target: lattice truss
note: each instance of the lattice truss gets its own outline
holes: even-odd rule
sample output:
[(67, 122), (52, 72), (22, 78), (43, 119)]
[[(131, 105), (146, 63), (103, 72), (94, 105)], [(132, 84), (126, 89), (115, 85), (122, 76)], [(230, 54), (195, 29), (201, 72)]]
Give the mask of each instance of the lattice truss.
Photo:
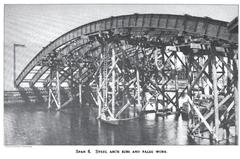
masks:
[[(94, 22), (82, 27), (76, 29), (59, 38), (40, 52), (28, 65), (19, 76), (15, 83), (22, 89), (24, 85), (31, 88), (47, 89), (49, 93), (48, 106), (50, 108), (54, 106), (58, 109), (65, 107), (75, 98), (79, 98), (81, 104), (83, 99), (95, 104), (98, 108), (98, 117), (117, 119), (124, 119), (136, 117), (146, 110), (147, 107), (153, 107), (158, 115), (166, 111), (180, 111), (182, 106), (179, 103), (180, 98), (187, 92), (190, 104), (187, 113), (189, 118), (188, 127), (190, 136), (200, 136), (205, 132), (209, 132), (218, 142), (219, 128), (224, 127), (229, 127), (237, 124), (238, 119), (238, 91), (237, 87), (238, 77), (238, 46), (236, 40), (238, 35), (230, 34), (226, 31), (226, 23), (212, 20), (208, 18), (200, 18), (187, 16), (161, 15), (133, 15), (114, 18), (109, 18), (98, 22)], [(132, 114), (123, 112), (131, 110)], [(65, 100), (62, 94), (67, 94)], [(68, 88), (71, 92), (65, 93)]]

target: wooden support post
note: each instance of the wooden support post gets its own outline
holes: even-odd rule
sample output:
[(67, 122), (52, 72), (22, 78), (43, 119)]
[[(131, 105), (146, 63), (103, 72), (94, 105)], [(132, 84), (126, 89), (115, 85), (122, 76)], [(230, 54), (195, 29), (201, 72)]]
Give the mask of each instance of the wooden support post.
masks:
[(239, 104), (238, 97), (239, 99), (238, 94), (237, 81), (236, 84), (233, 86), (235, 87), (234, 90), (234, 94), (235, 108), (235, 144), (238, 145), (238, 141), (239, 129)]
[(119, 92), (120, 87), (119, 86), (120, 80), (120, 76), (117, 76), (116, 85), (116, 91)]
[[(187, 56), (185, 63), (186, 61), (187, 70), (187, 74), (186, 72), (188, 84), (187, 87), (188, 88), (187, 91), (188, 89), (187, 93), (190, 99), (192, 100), (192, 89), (191, 87), (193, 75), (192, 70), (193, 72), (193, 58), (191, 53), (190, 52), (188, 58)], [(191, 111), (191, 108), (189, 104), (188, 105), (188, 128), (191, 129), (192, 129), (193, 119), (193, 114), (190, 113), (194, 111)]]
[(155, 100), (155, 111), (157, 114), (158, 108), (158, 95), (156, 95)]
[(102, 94), (100, 89), (100, 85), (102, 81), (102, 69), (100, 69), (99, 72), (99, 83), (97, 87), (98, 95), (98, 117), (102, 116), (101, 115), (102, 109), (102, 103), (101, 98)]
[(114, 79), (116, 78), (115, 75), (116, 77), (115, 72), (115, 67), (114, 69), (115, 65), (114, 67), (115, 59), (115, 51), (113, 47), (112, 52), (112, 70), (113, 68), (112, 75), (112, 113), (114, 117), (115, 111), (115, 84), (116, 80)]
[(79, 69), (79, 73), (78, 71), (79, 75), (79, 105), (81, 108), (82, 104), (82, 87), (81, 74), (82, 71), (80, 67)]
[[(109, 50), (109, 46), (108, 48), (106, 44), (105, 46), (102, 46), (102, 52), (104, 61), (103, 66), (103, 79), (102, 83), (103, 89), (102, 87), (103, 101), (103, 112), (106, 112), (108, 109), (108, 76), (107, 78), (108, 70), (108, 53), (107, 51)], [(101, 85), (100, 88), (98, 89), (101, 89)]]
[(137, 107), (140, 108), (141, 106), (140, 93), (140, 80), (139, 73), (139, 69), (137, 68), (136, 72), (137, 86), (137, 100), (138, 102)]
[(51, 88), (49, 88), (48, 97), (48, 109), (52, 108), (51, 107), (51, 98), (52, 100), (51, 95)]
[(189, 65), (187, 66), (189, 67), (188, 70), (189, 68), (188, 72), (189, 70), (188, 75), (189, 73), (188, 80), (188, 94), (191, 99), (192, 99), (192, 90), (191, 86), (193, 81), (193, 75), (194, 77), (193, 72), (193, 68), (194, 70), (193, 64), (194, 58), (193, 60), (193, 56), (190, 52), (188, 60)]
[[(205, 94), (204, 86), (204, 82), (203, 78), (204, 77), (200, 78), (200, 85), (202, 89), (202, 94)], [(203, 55), (200, 59), (200, 65), (204, 65), (204, 58)]]
[(159, 71), (158, 58), (158, 52), (156, 50), (154, 53), (154, 60), (155, 64)]
[(56, 76), (57, 80), (56, 78), (57, 82), (57, 103), (56, 104), (58, 108), (58, 110), (61, 109), (61, 94), (60, 90), (61, 92), (60, 88), (61, 89), (59, 76), (59, 72), (58, 68), (56, 72)]
[[(133, 109), (134, 113), (134, 117), (136, 117), (136, 101), (135, 99), (133, 105), (134, 103), (134, 111)], [(137, 91), (135, 90), (137, 89), (132, 90), (134, 91), (134, 96), (135, 96)], [(135, 69), (135, 73), (136, 75), (136, 71)]]
[[(126, 79), (125, 75), (126, 73), (125, 62), (126, 58), (124, 53), (123, 55), (123, 59), (122, 64), (123, 76), (122, 74), (123, 78), (122, 84), (123, 86), (123, 90), (126, 90), (126, 86), (125, 77)], [(126, 100), (125, 91), (123, 91), (122, 98), (122, 100), (121, 105), (125, 105), (126, 103), (125, 104)], [(123, 46), (123, 50), (125, 51), (125, 46)]]
[[(133, 91), (134, 91), (134, 96), (136, 96), (137, 93), (138, 93), (138, 90), (137, 90), (137, 83), (136, 82), (133, 82), (134, 88)], [(134, 118), (136, 116), (136, 110), (137, 110), (136, 107), (138, 108), (137, 106), (138, 106), (138, 103), (137, 103), (138, 101), (136, 102), (136, 100), (134, 100), (133, 104), (134, 104)], [(134, 79), (137, 80), (137, 68), (135, 68), (135, 75), (136, 75), (136, 77)], [(130, 83), (129, 87), (132, 84)], [(135, 58), (135, 61), (137, 58)], [(131, 80), (132, 81), (132, 80)], [(128, 82), (129, 83), (129, 82)], [(136, 103), (137, 103), (137, 104)]]
[[(232, 76), (229, 70), (227, 70), (227, 92), (229, 95), (231, 88), (231, 80), (229, 79), (232, 79)], [(231, 60), (229, 56), (227, 60), (229, 66), (231, 66)]]
[(70, 89), (71, 97), (75, 98), (74, 97), (73, 84), (73, 70), (71, 66), (69, 66), (70, 72)]
[(215, 47), (213, 46), (211, 46), (211, 53), (212, 57), (211, 55), (212, 64), (211, 62), (212, 66), (212, 75), (213, 85), (214, 101), (214, 111), (215, 121), (214, 119), (215, 123), (215, 128), (216, 142), (218, 142), (219, 128), (219, 116), (218, 101), (218, 97), (217, 80), (217, 73), (216, 64)]
[(238, 94), (238, 59), (237, 55), (238, 57), (237, 53), (234, 53), (233, 51), (234, 56), (233, 57), (233, 63), (234, 77), (233, 75), (234, 79), (234, 95), (235, 111), (235, 144), (238, 145), (238, 141), (239, 129), (239, 101), (238, 97), (239, 99)]
[[(162, 106), (164, 110), (165, 108), (165, 87), (166, 86), (162, 85), (162, 96), (163, 101), (161, 102), (163, 103)], [(163, 64), (164, 65), (165, 61), (164, 55), (165, 53), (164, 54), (165, 50), (165, 48), (164, 46), (161, 50), (162, 58), (162, 66)], [(164, 75), (165, 77), (164, 67), (164, 66), (163, 66), (162, 71), (162, 77), (163, 79), (161, 80), (163, 85), (164, 81), (165, 83), (165, 79)]]
[(82, 106), (82, 83), (80, 81), (79, 86), (79, 104), (81, 108)]
[[(210, 62), (208, 66), (208, 68), (209, 80), (211, 80), (212, 76), (212, 63)], [(212, 89), (210, 85), (209, 86), (209, 95), (213, 94), (212, 93)], [(212, 56), (210, 55), (208, 55), (208, 59), (211, 59)]]
[(50, 68), (50, 75), (49, 73), (50, 79), (49, 85), (48, 88), (49, 86), (48, 100), (48, 109), (52, 108), (51, 107), (51, 101), (52, 97), (51, 93), (52, 85), (52, 68)]
[(178, 75), (177, 60), (177, 55), (178, 57), (177, 52), (175, 52), (174, 65), (175, 63), (175, 83), (176, 97), (176, 109), (179, 109), (179, 105), (178, 94)]
[[(223, 66), (227, 63), (223, 64), (225, 63), (222, 63), (222, 85), (224, 89), (225, 85), (225, 66)], [(223, 62), (225, 62), (224, 59), (223, 57)], [(225, 89), (224, 92), (225, 94)]]

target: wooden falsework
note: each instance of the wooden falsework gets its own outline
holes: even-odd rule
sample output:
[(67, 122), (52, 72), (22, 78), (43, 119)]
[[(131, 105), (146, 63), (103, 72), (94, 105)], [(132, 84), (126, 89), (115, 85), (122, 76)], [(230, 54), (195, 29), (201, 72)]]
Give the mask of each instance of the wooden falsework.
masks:
[[(51, 107), (51, 100), (52, 96), (51, 95), (51, 91), (52, 83), (50, 82), (49, 87), (48, 100), (48, 109), (52, 108)], [(52, 69), (50, 69), (50, 81), (53, 81), (52, 80)]]
[[(127, 111), (129, 106), (134, 105), (137, 100), (137, 106), (141, 108), (140, 79), (140, 75), (139, 71), (136, 66), (136, 73), (132, 68), (129, 70), (126, 68), (129, 64), (126, 58), (125, 45), (122, 50), (120, 48), (121, 53), (117, 52), (116, 47), (114, 43), (106, 43), (102, 48), (102, 52), (100, 56), (104, 61), (102, 65), (97, 69), (98, 73), (95, 73), (96, 76), (99, 72), (99, 81), (97, 84), (97, 104), (99, 108), (98, 111), (98, 118), (104, 118), (106, 117), (110, 120), (117, 120), (122, 119), (120, 115), (125, 111)], [(132, 87), (136, 81), (136, 91)], [(134, 108), (134, 114), (136, 113), (135, 111), (140, 110)], [(118, 64), (118, 61), (120, 61), (121, 65)], [(118, 99), (118, 102), (115, 100)], [(129, 116), (129, 114), (126, 115)], [(111, 118), (108, 118), (110, 116)], [(111, 58), (106, 58), (109, 57)], [(121, 97), (120, 95), (121, 92)]]
[[(165, 52), (164, 54), (165, 50), (165, 48), (164, 46), (161, 50), (162, 58), (162, 62), (163, 66), (162, 67), (162, 76), (163, 74), (162, 78), (163, 76), (162, 83), (166, 82), (165, 81), (165, 79), (164, 74), (165, 74), (164, 70), (164, 66), (165, 60), (164, 56)], [(165, 87), (163, 84), (162, 89), (162, 93), (163, 95), (162, 94), (163, 105), (163, 109), (165, 109)]]
[(136, 72), (137, 86), (137, 100), (138, 102), (137, 107), (140, 108), (141, 106), (140, 93), (140, 81), (139, 76), (139, 72), (138, 68)]
[[(192, 64), (191, 57), (190, 57), (191, 55), (191, 54), (187, 56), (185, 56), (186, 73), (187, 83), (187, 93), (189, 97), (190, 98), (191, 98), (192, 90), (190, 89), (191, 87), (190, 88), (191, 84), (191, 76), (192, 66), (191, 68)], [(187, 111), (189, 119), (188, 120), (188, 128), (191, 128), (192, 127), (191, 123), (192, 125), (192, 120), (191, 122), (192, 118), (191, 120), (190, 115), (191, 108), (189, 104), (188, 103), (188, 107)]]
[(211, 127), (206, 120), (202, 115), (198, 108), (194, 105), (192, 101), (190, 100), (191, 101), (190, 104), (193, 109), (194, 109), (197, 114), (201, 119), (202, 121), (205, 125), (211, 134), (213, 133), (213, 131)]
[(235, 144), (239, 145), (238, 144), (238, 143), (239, 137), (238, 139), (239, 131), (239, 104), (238, 89), (238, 57), (237, 53), (234, 53), (233, 60), (233, 67), (234, 73), (233, 77), (234, 81), (234, 94), (235, 110)]
[[(61, 108), (61, 87), (59, 77), (59, 72), (58, 70), (54, 71), (51, 68), (50, 73), (50, 77), (51, 79), (49, 85), (49, 92), (48, 103), (48, 107), (49, 109), (52, 108), (52, 102), (53, 104), (52, 100), (52, 98), (57, 108), (57, 110), (60, 110)], [(53, 72), (57, 73), (56, 74), (56, 87), (57, 88), (53, 89), (53, 81), (54, 83), (53, 76)], [(55, 94), (54, 92), (55, 90)]]
[[(113, 47), (112, 52), (112, 70), (113, 68), (112, 74), (112, 113), (114, 117), (115, 111), (115, 88), (116, 78), (115, 80), (116, 77), (115, 72), (115, 68), (114, 68), (116, 66), (115, 61), (116, 56), (115, 58), (115, 51)], [(115, 66), (114, 65), (115, 63)]]
[(80, 83), (79, 86), (79, 102), (81, 108), (82, 105), (82, 83)]
[(59, 110), (60, 105), (59, 107), (58, 102), (52, 90), (50, 88), (50, 92), (53, 99), (57, 107), (57, 110)]
[(57, 101), (58, 99), (57, 103), (58, 101), (57, 107), (58, 105), (58, 110), (61, 109), (61, 94), (60, 90), (61, 92), (60, 87), (61, 87), (60, 84), (59, 76), (59, 72), (58, 68), (56, 72), (56, 76), (57, 80), (56, 78), (57, 82)]
[(213, 46), (211, 47), (211, 51), (212, 57), (211, 55), (212, 65), (212, 75), (213, 85), (214, 101), (214, 106), (215, 126), (215, 130), (216, 140), (218, 143), (219, 127), (219, 117), (218, 102), (218, 96), (217, 81), (217, 75), (216, 62), (215, 51)]
[[(166, 44), (158, 41), (151, 41), (150, 38), (143, 36), (147, 41), (131, 38), (123, 42), (128, 37), (121, 37), (121, 34), (116, 36), (111, 34), (110, 30), (114, 17), (111, 21), (111, 26), (107, 27), (108, 23), (103, 24), (104, 20), (99, 23), (104, 31), (95, 36), (96, 30), (93, 36), (88, 34), (95, 29), (90, 27), (90, 32), (86, 30), (88, 26), (84, 26), (85, 30), (81, 30), (81, 34), (89, 35), (89, 39), (93, 37), (101, 44), (102, 50), (95, 56), (91, 54), (95, 53), (87, 48), (85, 49), (89, 51), (88, 57), (83, 61), (88, 61), (83, 66), (91, 70), (95, 77), (99, 75), (99, 80), (97, 83), (97, 101), (94, 97), (94, 93), (90, 94), (99, 108), (98, 115), (104, 114), (108, 116), (108, 112), (111, 117), (120, 117), (120, 114), (130, 106), (137, 103), (137, 107), (146, 106), (149, 101), (145, 101), (146, 97), (146, 91), (150, 90), (150, 94), (156, 99), (156, 112), (158, 105), (158, 95), (162, 93), (163, 103), (163, 109), (170, 104), (178, 107), (178, 83), (180, 88), (182, 83), (178, 82), (178, 75), (175, 71), (175, 88), (169, 87), (169, 83), (173, 81), (170, 76), (171, 70), (168, 66), (171, 65), (177, 70), (177, 62), (180, 61), (187, 70), (186, 72), (188, 85), (180, 95), (184, 93), (185, 89), (188, 89), (188, 94), (193, 101), (196, 102), (193, 97), (195, 89), (194, 86), (198, 84), (198, 94), (200, 89), (199, 81), (205, 77), (207, 83), (211, 91), (209, 93), (214, 95), (214, 108), (210, 107), (211, 110), (205, 114), (201, 112), (200, 105), (194, 104), (188, 111), (195, 115), (190, 117), (191, 123), (196, 131), (203, 121), (210, 132), (215, 134), (218, 141), (218, 131), (219, 125), (218, 109), (221, 105), (218, 102), (218, 88), (217, 81), (224, 76), (219, 76), (216, 67), (216, 51), (214, 47), (198, 48), (201, 51), (197, 52), (190, 46), (195, 39), (190, 39), (184, 38), (185, 42), (175, 42)], [(55, 76), (57, 84), (56, 89), (52, 89), (52, 83), (53, 79), (50, 80), (49, 101), (50, 108), (52, 98), (59, 110), (61, 107), (60, 90), (61, 78), (59, 79), (59, 73), (64, 72), (62, 75), (63, 79), (69, 78), (69, 70), (61, 67), (62, 71), (57, 71)], [(79, 103), (82, 104), (82, 85), (86, 86), (84, 82), (73, 80), (73, 73), (70, 68), (71, 82), (71, 91), (73, 82), (75, 86), (79, 85)], [(235, 62), (233, 69), (220, 57), (219, 60), (223, 64), (222, 69), (223, 75), (225, 66), (228, 71), (237, 75), (237, 63)], [(135, 50), (138, 54), (134, 56), (139, 57), (137, 61), (132, 60), (134, 55), (134, 51), (128, 52), (118, 50), (126, 46), (126, 42), (136, 49)], [(238, 110), (238, 99), (237, 77), (234, 75), (234, 80), (235, 110)], [(182, 51), (181, 47), (187, 48), (185, 54), (188, 58), (185, 65), (178, 55), (178, 51)], [(28, 67), (19, 78), (17, 83), (21, 83), (24, 78), (35, 62), (33, 61), (31, 66)], [(126, 85), (136, 77), (136, 88)], [(165, 49), (168, 44), (177, 49), (168, 53)], [(207, 56), (209, 56), (204, 65), (199, 64), (199, 59)], [(97, 59), (100, 65), (91, 65), (89, 61)], [(126, 30), (131, 34), (132, 30), (126, 28), (131, 27), (130, 24), (124, 22)], [(153, 29), (163, 25), (158, 21), (158, 25), (153, 27), (150, 31), (163, 32)], [(237, 130), (238, 126), (238, 112), (236, 114), (236, 138), (238, 134)], [(141, 27), (145, 26), (146, 18), (144, 14), (142, 21)], [(170, 26), (171, 20), (167, 16), (166, 28)], [(210, 123), (206, 120), (214, 113), (214, 121), (211, 119)], [(156, 71), (152, 63), (154, 63), (151, 55), (155, 56)], [(190, 31), (187, 23), (184, 23), (184, 30)], [(59, 40), (60, 45), (63, 41), (67, 42), (73, 39), (69, 37), (68, 41), (63, 39)], [(205, 33), (209, 33), (209, 29), (211, 25), (206, 26)], [(215, 124), (215, 132), (212, 131), (211, 122)], [(204, 45), (208, 45), (212, 38), (210, 37)], [(79, 51), (78, 57), (82, 56), (85, 52)], [(198, 29), (198, 21), (195, 25), (195, 33)], [(160, 49), (162, 54), (160, 58), (157, 53)], [(158, 57), (162, 62), (162, 67), (158, 63)], [(140, 27), (137, 20), (134, 27)], [(137, 19), (142, 19), (138, 15), (133, 15)], [(148, 45), (149, 41), (158, 43)], [(171, 38), (180, 38), (173, 34)], [(42, 50), (51, 50), (57, 46)], [(116, 23), (115, 28), (119, 28), (119, 23)], [(65, 47), (72, 45), (70, 41)], [(225, 54), (219, 54), (219, 56), (226, 56)], [(176, 20), (175, 28), (178, 26)], [(74, 35), (75, 38), (81, 35)], [(151, 14), (150, 22), (153, 18)], [(86, 75), (90, 72), (85, 71)], [(120, 97), (121, 92), (124, 96)], [(171, 59), (174, 54), (174, 60)], [(200, 86), (204, 87), (205, 83)], [(123, 102), (119, 101), (123, 98)], [(121, 104), (122, 108), (118, 108)], [(207, 72), (206, 68), (210, 69)], [(84, 75), (79, 73), (79, 76)], [(116, 110), (119, 110), (116, 115)], [(118, 49), (113, 47), (120, 47)], [(132, 68), (136, 69), (134, 72)], [(175, 92), (174, 96), (171, 95)], [(78, 67), (74, 67), (76, 70)], [(134, 94), (132, 91), (134, 88)], [(126, 16), (125, 18), (130, 18)], [(137, 28), (132, 28), (134, 30)]]
[(104, 86), (104, 83), (105, 85), (108, 81), (107, 80), (110, 75), (111, 75), (113, 70), (115, 70), (112, 68), (115, 68), (117, 63), (119, 59), (117, 59), (113, 65), (111, 66), (113, 66), (109, 72), (107, 73), (105, 78), (102, 82), (100, 86), (99, 85), (100, 89)]
[(179, 109), (179, 102), (178, 97), (179, 99), (178, 94), (178, 76), (177, 69), (178, 71), (177, 64), (177, 56), (178, 56), (176, 51), (174, 58), (175, 70), (175, 84), (176, 96), (175, 94), (176, 98), (176, 108)]
[(218, 57), (219, 59), (227, 69), (232, 75), (234, 73), (230, 66), (223, 60), (223, 57), (219, 56)]
[[(227, 72), (227, 93), (230, 93), (231, 85), (231, 80), (230, 80), (232, 77), (231, 73), (228, 71)], [(231, 60), (229, 56), (227, 59), (227, 64), (230, 65), (231, 65)]]
[[(214, 95), (208, 97), (213, 97), (213, 101), (205, 108), (209, 111), (202, 114), (201, 109), (206, 109), (200, 104), (199, 106), (195, 104), (191, 104), (191, 108), (197, 115), (199, 119), (195, 118), (189, 119), (194, 122), (189, 122), (190, 132), (192, 134), (196, 134), (197, 129), (199, 133), (203, 133), (206, 131), (200, 131), (200, 126), (204, 123), (211, 135), (212, 135), (218, 144), (220, 140), (219, 131), (221, 125), (226, 131), (226, 138), (228, 141), (229, 135), (229, 126), (223, 126), (227, 122), (231, 122), (227, 115), (235, 104), (235, 114), (236, 118), (235, 122), (236, 145), (238, 142), (238, 108), (238, 78), (237, 80), (238, 75), (237, 56), (232, 59), (231, 55), (227, 57), (228, 61), (228, 64), (225, 62), (223, 57), (219, 57), (216, 54), (215, 46), (211, 46), (209, 51), (208, 58), (202, 66), (197, 59), (193, 61), (193, 65), (191, 65), (191, 61), (187, 62), (187, 68), (190, 72), (186, 72), (188, 76), (188, 84), (190, 85), (189, 90), (189, 96), (193, 90), (195, 84), (196, 84), (203, 79), (207, 79), (206, 83), (209, 87), (209, 95)], [(191, 85), (191, 70), (194, 66), (198, 74)], [(219, 119), (219, 109), (226, 108), (228, 109), (224, 111)], [(227, 86), (224, 86), (225, 82), (224, 75), (227, 75), (228, 80), (227, 81)], [(219, 81), (223, 77), (223, 86), (221, 86)], [(224, 98), (218, 104), (220, 97), (224, 94)], [(234, 98), (234, 102), (229, 102), (233, 96)], [(219, 98), (218, 92), (221, 91), (221, 95)], [(219, 60), (217, 63), (216, 58), (217, 56)], [(208, 72), (205, 71), (208, 65)], [(202, 87), (205, 87), (204, 84), (201, 84)], [(231, 61), (233, 61), (233, 65), (231, 65)], [(218, 65), (220, 68), (217, 69)], [(203, 78), (204, 74), (206, 76)], [(232, 78), (232, 82), (230, 81)], [(227, 91), (224, 90), (227, 89)], [(190, 102), (193, 103), (193, 101)]]
[[(104, 46), (102, 46), (102, 50), (101, 50), (104, 56), (103, 55), (104, 60), (103, 69), (103, 77), (102, 86), (101, 84), (99, 89), (102, 89), (103, 99), (104, 99), (103, 104), (103, 110), (104, 112), (108, 110), (109, 110), (108, 107), (108, 80), (109, 82), (107, 74), (108, 75), (109, 75), (108, 70), (108, 53), (109, 47), (105, 46), (108, 48), (104, 48)], [(103, 90), (102, 88), (103, 85)]]
[[(212, 81), (212, 65), (212, 61), (211, 61), (208, 66), (208, 77), (209, 81)], [(209, 94), (212, 94), (212, 90), (213, 86), (209, 83)], [(209, 53), (208, 58), (211, 59), (212, 55), (210, 54)], [(207, 75), (206, 73), (205, 75)], [(214, 82), (212, 82), (212, 83), (213, 83)]]
[(103, 99), (100, 98), (102, 98), (101, 95), (101, 91), (99, 87), (102, 81), (102, 69), (100, 69), (99, 72), (99, 84), (97, 86), (97, 93), (98, 99), (97, 97), (98, 101), (98, 117), (102, 116), (101, 115), (102, 109), (102, 103)]
[[(231, 95), (227, 95), (218, 105), (218, 107), (221, 107), (225, 102), (231, 98)], [(214, 110), (212, 110), (204, 116), (205, 120), (209, 120), (207, 119), (214, 114)], [(202, 122), (201, 120), (196, 126), (195, 124), (194, 130), (193, 128), (192, 132), (195, 132), (200, 126)], [(212, 104), (211, 105), (212, 107)]]
[(128, 101), (119, 111), (120, 112), (116, 113), (116, 117), (120, 117), (119, 116), (127, 107), (131, 105), (132, 104)]
[[(80, 108), (82, 105), (82, 84), (83, 83), (79, 82), (79, 100)], [(80, 67), (78, 72), (79, 74), (79, 80), (82, 72), (82, 70)]]
[(205, 63), (201, 70), (195, 79), (192, 83), (190, 87), (190, 90), (192, 90), (201, 77), (206, 68), (209, 63), (210, 60), (208, 59)]
[(73, 97), (75, 95), (73, 85), (74, 80), (73, 79), (73, 69), (71, 65), (69, 67), (70, 72), (69, 70), (70, 74), (70, 85), (69, 83), (70, 87), (69, 85), (70, 89), (71, 97)]

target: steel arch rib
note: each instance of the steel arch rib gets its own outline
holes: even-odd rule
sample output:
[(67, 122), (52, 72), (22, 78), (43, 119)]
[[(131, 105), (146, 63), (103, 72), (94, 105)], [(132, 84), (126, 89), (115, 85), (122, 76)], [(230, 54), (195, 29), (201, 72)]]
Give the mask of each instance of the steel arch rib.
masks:
[(76, 38), (101, 31), (113, 29), (128, 28), (150, 28), (170, 30), (175, 30), (179, 32), (185, 31), (194, 34), (205, 35), (211, 37), (213, 37), (235, 43), (238, 43), (238, 34), (229, 33), (227, 28), (228, 22), (220, 21), (205, 17), (205, 18), (201, 17), (197, 17), (186, 15), (181, 15), (159, 14), (134, 14), (130, 15), (125, 15), (114, 17), (107, 18), (89, 23), (76, 28), (64, 34), (49, 44), (38, 53), (28, 64), (20, 74), (16, 80), (17, 87), (22, 82), (27, 75), (41, 59), (49, 53), (53, 51), (57, 48)]
[(30, 87), (33, 87), (34, 85), (42, 76), (49, 68), (50, 67), (44, 66), (42, 67), (41, 68), (36, 74), (35, 74), (31, 80), (30, 85)]
[[(58, 53), (66, 55), (64, 54), (66, 54), (75, 50), (76, 49), (82, 48), (83, 47), (87, 45), (89, 41), (87, 40), (83, 40), (81, 39), (77, 41), (76, 40), (74, 44), (72, 44), (72, 43), (68, 45), (59, 51)], [(41, 77), (49, 68), (47, 66), (43, 66), (33, 77), (31, 80), (30, 85), (30, 87), (34, 86), (34, 85)]]
[[(95, 46), (90, 47), (86, 45), (85, 44), (87, 43), (83, 44), (82, 45), (75, 48), (70, 49), (72, 50), (69, 49), (69, 53), (70, 52), (74, 53), (76, 51), (81, 52), (83, 54), (87, 53), (88, 51), (97, 49), (99, 46), (97, 43), (93, 44)], [(61, 74), (60, 76), (60, 80), (61, 78), (60, 83), (64, 82), (67, 78), (67, 77), (62, 76)], [(50, 79), (49, 74), (46, 78), (45, 85), (50, 81)], [(78, 68), (75, 68), (75, 72), (76, 70)], [(80, 47), (80, 51), (79, 49)]]

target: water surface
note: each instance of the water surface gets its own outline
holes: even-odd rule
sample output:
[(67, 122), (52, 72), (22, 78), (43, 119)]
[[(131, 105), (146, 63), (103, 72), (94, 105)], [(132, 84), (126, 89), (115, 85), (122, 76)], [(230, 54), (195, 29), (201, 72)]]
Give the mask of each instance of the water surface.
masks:
[[(35, 104), (13, 104), (9, 105), (5, 104), (4, 117), (4, 128), (5, 144), (8, 145), (183, 145), (194, 144), (187, 139), (187, 121), (181, 120), (181, 115), (177, 121), (174, 115), (171, 115), (165, 118), (159, 117), (155, 117), (155, 113), (145, 114), (141, 118), (127, 121), (121, 121), (119, 126), (113, 126), (102, 123), (96, 119), (96, 114), (97, 110), (91, 109), (87, 106), (71, 108), (66, 109), (62, 111), (49, 111), (46, 104), (39, 105)], [(199, 144), (209, 144), (208, 140), (203, 141)]]

